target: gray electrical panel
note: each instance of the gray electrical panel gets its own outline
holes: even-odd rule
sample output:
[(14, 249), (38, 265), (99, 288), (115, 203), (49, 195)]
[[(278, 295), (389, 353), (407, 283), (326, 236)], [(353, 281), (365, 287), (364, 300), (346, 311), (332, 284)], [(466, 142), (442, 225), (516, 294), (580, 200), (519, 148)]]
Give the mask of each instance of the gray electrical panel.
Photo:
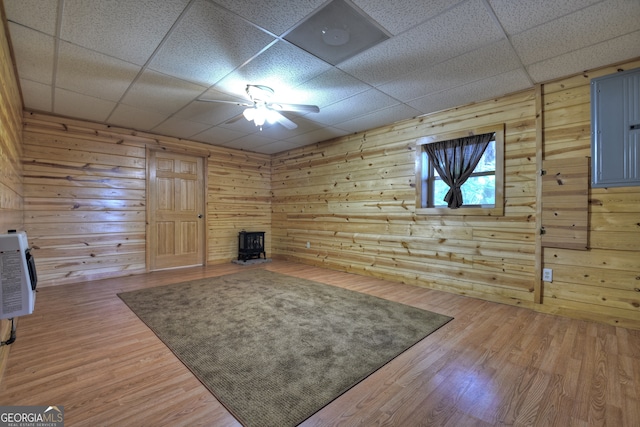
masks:
[(603, 187), (640, 186), (640, 69), (634, 69), (593, 79), (591, 83), (591, 116), (592, 138), (591, 150), (592, 156), (592, 187)]

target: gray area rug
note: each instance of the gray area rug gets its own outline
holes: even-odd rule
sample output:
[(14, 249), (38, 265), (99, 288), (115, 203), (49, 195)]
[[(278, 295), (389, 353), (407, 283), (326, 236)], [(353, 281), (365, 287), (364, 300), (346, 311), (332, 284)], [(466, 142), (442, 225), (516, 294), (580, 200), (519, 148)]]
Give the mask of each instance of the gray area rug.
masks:
[(297, 425), (417, 342), (451, 320), (449, 317), (357, 292), (259, 269), (253, 269), (235, 274), (122, 293), (118, 296), (134, 311), (239, 421), (247, 427), (284, 427)]

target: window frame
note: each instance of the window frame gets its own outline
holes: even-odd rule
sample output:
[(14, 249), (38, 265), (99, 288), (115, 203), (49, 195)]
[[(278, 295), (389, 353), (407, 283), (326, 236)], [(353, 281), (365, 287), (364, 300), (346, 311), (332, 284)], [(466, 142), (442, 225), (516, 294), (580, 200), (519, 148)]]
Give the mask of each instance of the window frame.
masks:
[[(464, 215), (487, 216), (504, 216), (504, 141), (505, 137), (504, 124), (476, 128), (468, 130), (450, 132), (421, 137), (416, 140), (416, 214), (425, 215)], [(495, 205), (464, 205), (456, 209), (446, 207), (422, 207), (423, 202), (428, 195), (428, 184), (429, 178), (424, 175), (425, 169), (429, 165), (423, 165), (424, 151), (423, 146), (428, 144), (482, 134), (495, 132), (495, 154), (496, 158), (495, 175)]]

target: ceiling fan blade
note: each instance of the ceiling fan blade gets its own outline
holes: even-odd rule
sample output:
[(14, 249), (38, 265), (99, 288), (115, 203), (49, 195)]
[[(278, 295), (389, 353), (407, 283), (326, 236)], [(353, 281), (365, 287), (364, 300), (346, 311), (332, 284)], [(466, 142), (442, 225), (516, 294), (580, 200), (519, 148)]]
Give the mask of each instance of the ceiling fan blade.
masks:
[(225, 124), (229, 124), (234, 123), (243, 118), (243, 113), (241, 113), (231, 118), (225, 122)]
[(290, 130), (294, 129), (298, 127), (295, 123), (278, 112), (274, 110), (272, 110), (274, 117), (275, 120), (279, 123), (285, 127)]
[(287, 104), (277, 102), (279, 103), (269, 103), (268, 105), (271, 109), (279, 111), (289, 111), (308, 112), (312, 112), (316, 113), (320, 111), (319, 107), (315, 105), (295, 104)]
[(254, 105), (253, 103), (250, 103), (235, 101), (220, 100), (201, 98), (197, 98), (197, 101), (207, 102), (218, 103), (224, 103), (238, 105), (236, 106), (250, 107)]

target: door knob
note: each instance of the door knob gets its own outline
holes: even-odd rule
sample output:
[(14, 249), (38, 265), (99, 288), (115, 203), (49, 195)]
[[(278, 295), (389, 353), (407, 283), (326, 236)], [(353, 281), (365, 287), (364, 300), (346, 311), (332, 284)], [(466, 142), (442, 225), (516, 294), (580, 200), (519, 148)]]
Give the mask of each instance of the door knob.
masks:
[(202, 214), (198, 214), (198, 218), (203, 218), (203, 215)]

